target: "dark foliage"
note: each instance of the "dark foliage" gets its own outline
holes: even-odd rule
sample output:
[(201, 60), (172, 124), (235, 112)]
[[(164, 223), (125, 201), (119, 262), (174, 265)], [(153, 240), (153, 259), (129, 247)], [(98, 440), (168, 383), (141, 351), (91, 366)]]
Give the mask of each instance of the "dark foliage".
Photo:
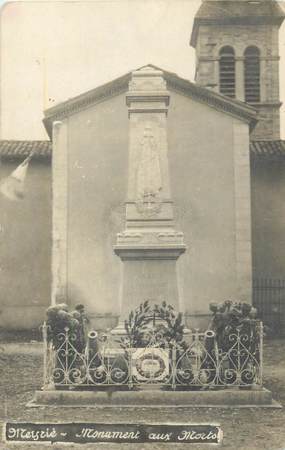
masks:
[(171, 305), (167, 305), (165, 301), (160, 305), (155, 305), (151, 308), (148, 299), (135, 310), (130, 312), (129, 317), (125, 322), (125, 329), (126, 329), (128, 345), (132, 347), (144, 347), (150, 344), (151, 340), (155, 342), (160, 343), (160, 347), (169, 346), (170, 348), (173, 343), (183, 345), (183, 334), (184, 326), (181, 313), (176, 314), (173, 307)]
[(253, 354), (255, 354), (257, 345), (259, 341), (259, 327), (260, 321), (256, 319), (257, 315), (257, 310), (249, 304), (238, 302), (228, 300), (220, 304), (212, 303), (210, 305), (210, 309), (213, 314), (209, 329), (214, 331), (218, 348), (224, 352), (228, 351), (233, 344), (231, 340), (231, 336), (240, 334), (242, 344)]
[(78, 311), (68, 312), (68, 308), (66, 304), (58, 304), (47, 309), (47, 323), (48, 336), (48, 341), (52, 341), (54, 347), (57, 349), (62, 345), (63, 339), (63, 334), (67, 333), (68, 339), (79, 353), (84, 351), (85, 347), (85, 336), (83, 319)]

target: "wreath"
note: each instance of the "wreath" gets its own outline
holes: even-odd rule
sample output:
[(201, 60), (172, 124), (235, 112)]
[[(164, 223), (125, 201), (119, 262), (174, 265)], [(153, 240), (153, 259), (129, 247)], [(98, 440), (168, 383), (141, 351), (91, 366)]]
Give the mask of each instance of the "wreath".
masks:
[[(165, 363), (163, 359), (158, 355), (148, 354), (146, 354), (136, 360), (136, 368), (138, 373), (145, 378), (157, 378), (164, 372), (165, 368)], [(142, 365), (145, 360), (153, 360), (158, 362), (159, 363), (159, 367), (157, 371), (155, 373), (151, 373), (150, 371), (143, 370)]]
[(125, 322), (125, 328), (127, 336), (127, 345), (134, 348), (146, 347), (152, 343), (162, 348), (165, 347), (182, 346), (182, 348), (186, 348), (186, 344), (183, 340), (184, 327), (182, 313), (176, 314), (173, 307), (164, 301), (161, 305), (155, 305), (151, 307), (148, 299), (136, 309), (130, 312), (128, 319)]

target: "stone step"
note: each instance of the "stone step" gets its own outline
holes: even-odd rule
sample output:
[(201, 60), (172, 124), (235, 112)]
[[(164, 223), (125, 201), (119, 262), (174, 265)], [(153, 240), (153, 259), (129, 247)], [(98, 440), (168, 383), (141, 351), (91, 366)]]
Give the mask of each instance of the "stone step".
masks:
[(138, 407), (142, 408), (167, 407), (235, 407), (272, 407), (278, 408), (282, 407), (272, 399), (272, 395), (270, 391), (264, 388), (256, 390), (234, 389), (195, 391), (163, 391), (158, 389), (138, 390), (134, 391), (126, 390), (117, 390), (109, 388), (103, 391), (85, 390), (41, 390), (35, 392), (34, 399), (26, 406), (52, 406), (105, 407)]

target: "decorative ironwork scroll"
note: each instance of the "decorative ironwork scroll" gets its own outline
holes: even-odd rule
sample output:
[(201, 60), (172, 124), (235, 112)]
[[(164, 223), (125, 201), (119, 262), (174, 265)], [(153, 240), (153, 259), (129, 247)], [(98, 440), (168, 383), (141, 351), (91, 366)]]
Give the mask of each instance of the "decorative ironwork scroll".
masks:
[(56, 340), (48, 342), (47, 337), (47, 326), (43, 324), (44, 348), (44, 387), (92, 386), (96, 388), (105, 388), (113, 386), (130, 389), (136, 386), (151, 385), (155, 384), (163, 388), (182, 389), (237, 387), (249, 387), (255, 385), (262, 386), (262, 346), (263, 330), (262, 323), (256, 321), (255, 330), (254, 345), (250, 345), (251, 335), (244, 329), (238, 328), (229, 334), (227, 344), (222, 348), (218, 347), (215, 333), (211, 331), (202, 333), (198, 331), (192, 332), (185, 339), (187, 345), (181, 345), (175, 341), (171, 342), (158, 334), (149, 331), (146, 347), (135, 348), (130, 345), (130, 340), (126, 337), (119, 342), (109, 333), (98, 334), (94, 332), (90, 333), (86, 348), (81, 353), (77, 348), (74, 337), (67, 328), (57, 336)]

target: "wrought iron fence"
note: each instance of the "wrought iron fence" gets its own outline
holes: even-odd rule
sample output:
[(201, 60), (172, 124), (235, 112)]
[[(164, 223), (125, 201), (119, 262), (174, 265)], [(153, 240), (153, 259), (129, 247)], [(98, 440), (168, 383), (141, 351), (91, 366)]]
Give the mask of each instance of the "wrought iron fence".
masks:
[(188, 334), (182, 343), (171, 342), (167, 341), (156, 333), (149, 336), (148, 343), (144, 348), (133, 348), (127, 338), (118, 339), (110, 333), (103, 333), (99, 335), (95, 332), (89, 333), (89, 337), (84, 351), (78, 349), (76, 342), (76, 336), (67, 328), (51, 340), (48, 339), (48, 326), (43, 324), (44, 348), (44, 389), (53, 386), (57, 388), (80, 387), (92, 387), (98, 389), (103, 389), (112, 386), (130, 389), (142, 386), (158, 386), (173, 389), (182, 389), (236, 387), (262, 385), (262, 350), (263, 330), (262, 323), (256, 321), (255, 326), (244, 329), (237, 328), (233, 331), (220, 344), (213, 331), (200, 332), (195, 331)]
[(285, 279), (280, 279), (262, 278), (253, 280), (253, 305), (257, 308), (259, 316), (265, 325), (269, 327), (269, 331), (271, 335), (280, 336), (285, 335)]

